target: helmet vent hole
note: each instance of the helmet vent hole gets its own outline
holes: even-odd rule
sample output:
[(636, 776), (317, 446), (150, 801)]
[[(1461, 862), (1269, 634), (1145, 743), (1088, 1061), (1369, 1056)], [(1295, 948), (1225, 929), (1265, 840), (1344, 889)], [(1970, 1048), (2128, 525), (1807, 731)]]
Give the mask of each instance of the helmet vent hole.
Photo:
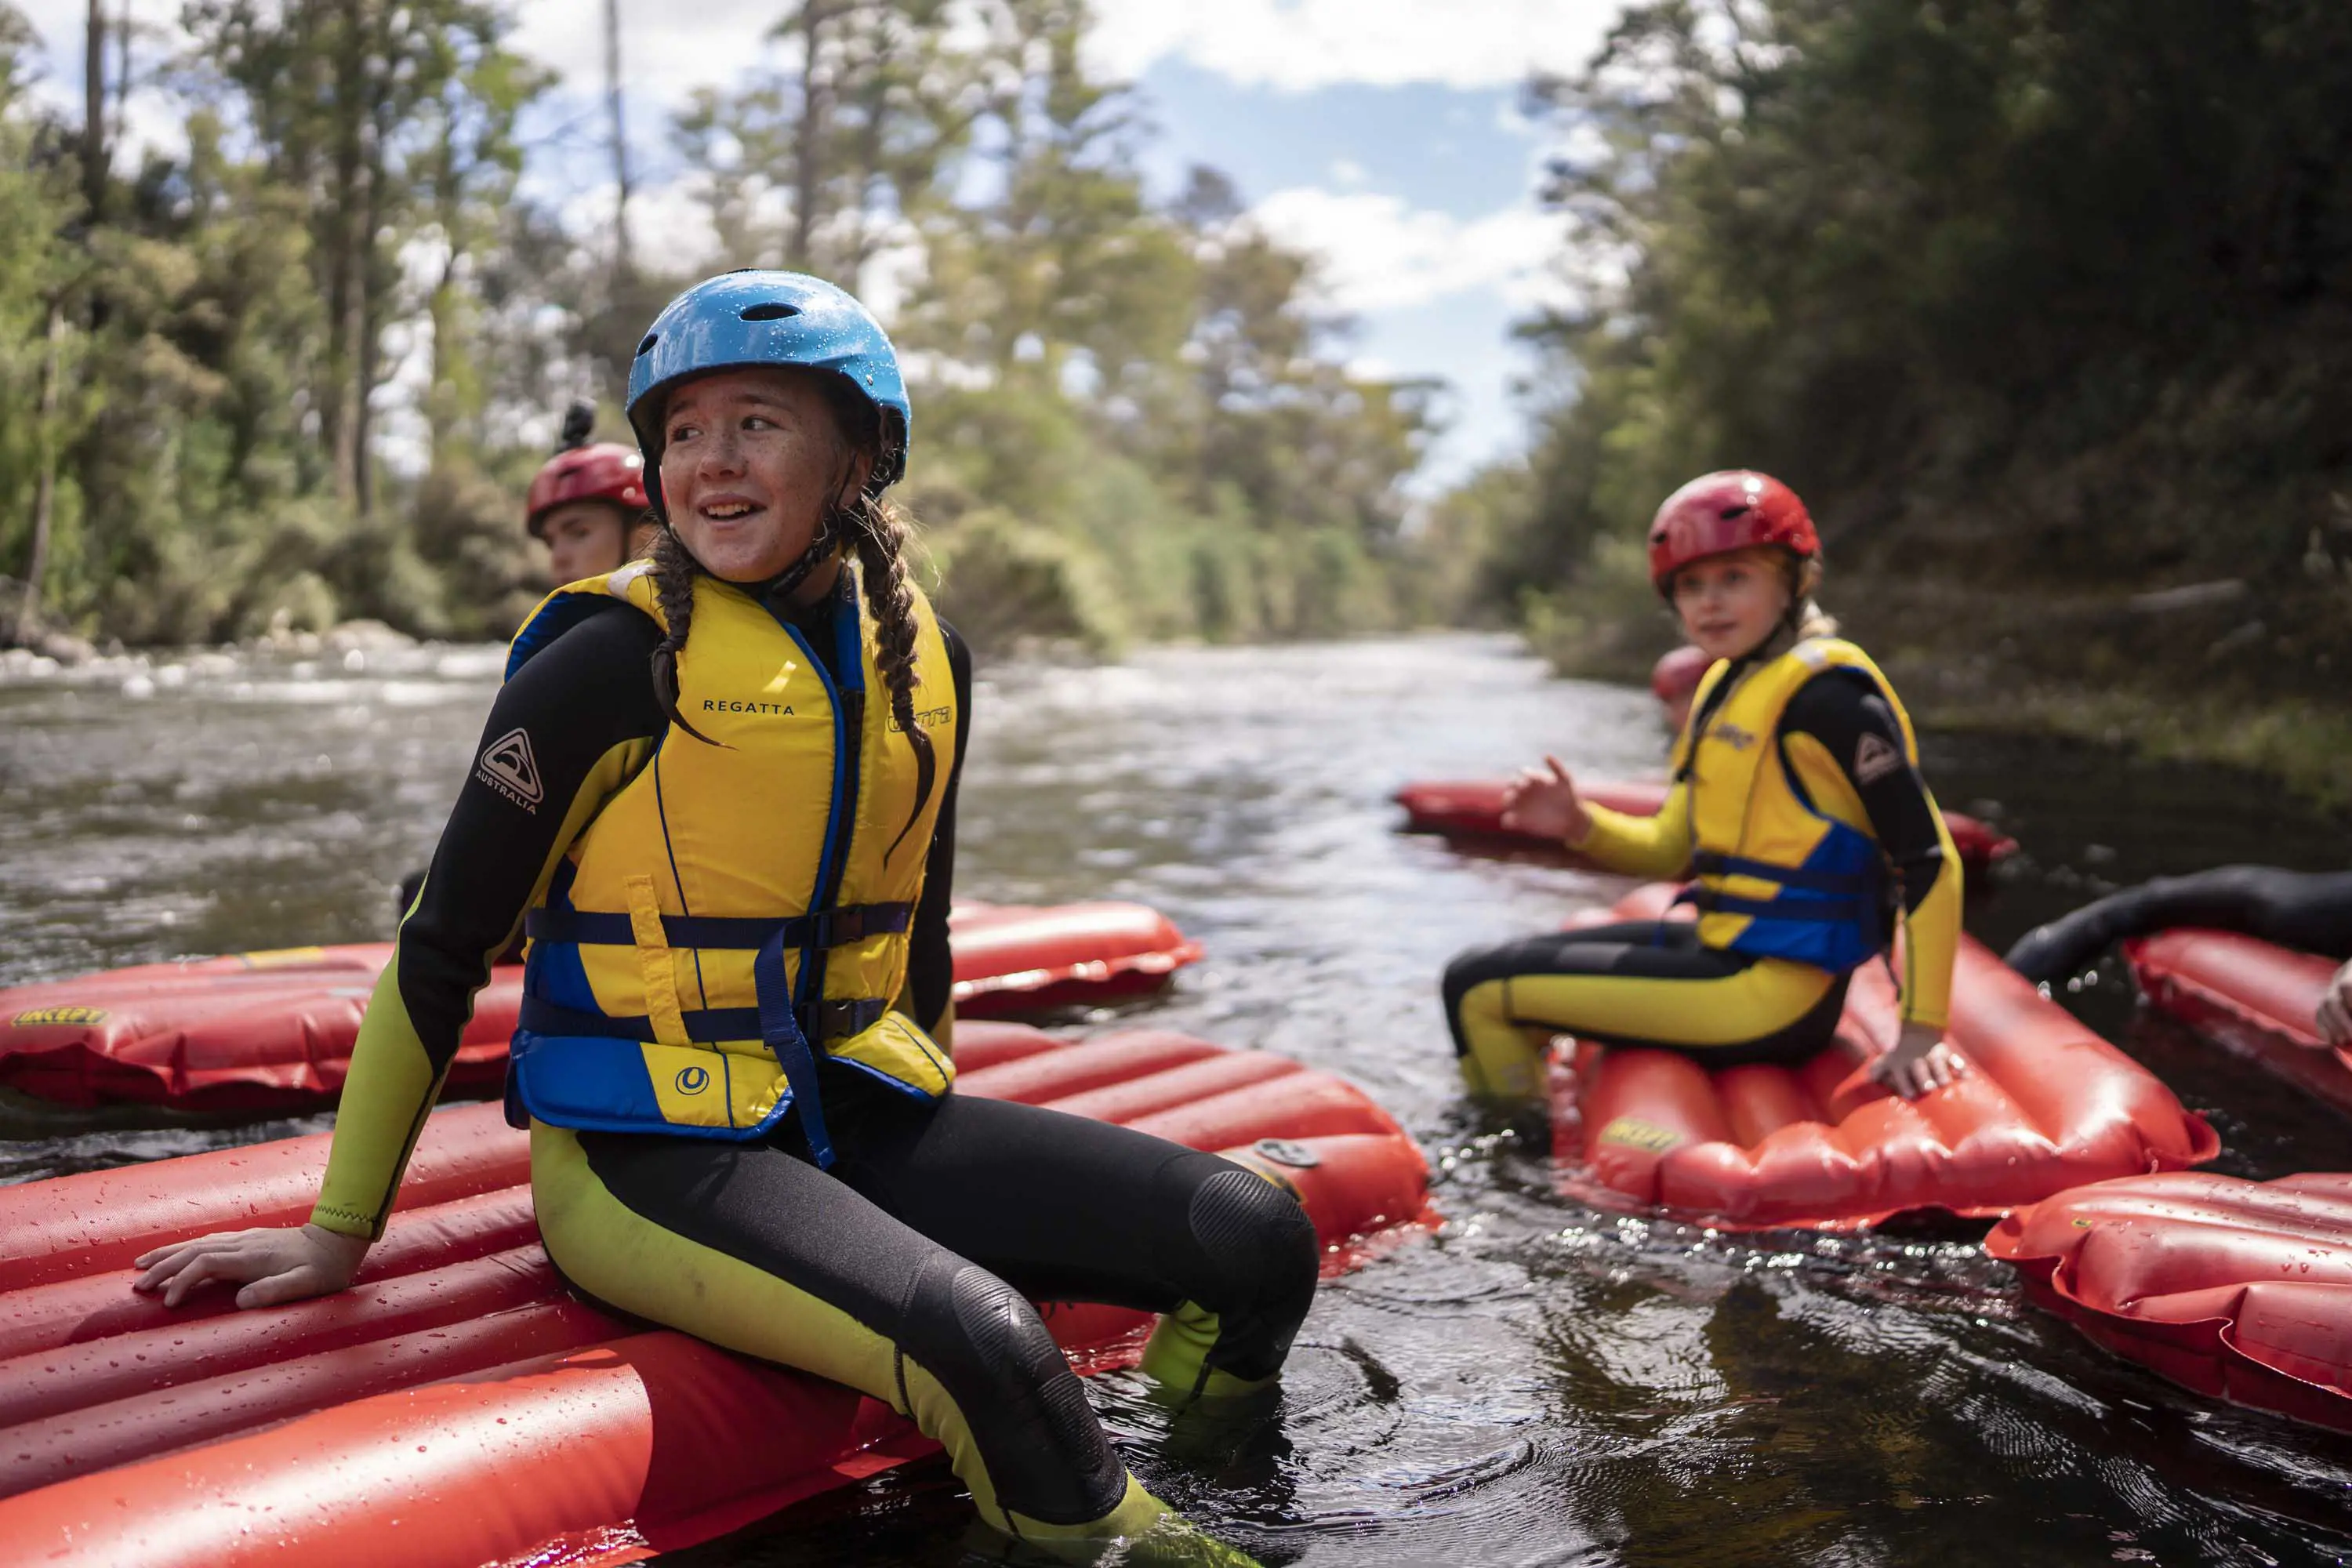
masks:
[(781, 302), (767, 302), (746, 307), (740, 313), (740, 319), (746, 321), (764, 321), (786, 319), (802, 313), (796, 306)]
[(1745, 515), (1753, 509), (1749, 505), (1743, 504), (1726, 508), (1720, 513), (1721, 518), (1727, 521)]
[(659, 334), (650, 332), (642, 339), (635, 351), (636, 357), (642, 357), (650, 353), (659, 341)]

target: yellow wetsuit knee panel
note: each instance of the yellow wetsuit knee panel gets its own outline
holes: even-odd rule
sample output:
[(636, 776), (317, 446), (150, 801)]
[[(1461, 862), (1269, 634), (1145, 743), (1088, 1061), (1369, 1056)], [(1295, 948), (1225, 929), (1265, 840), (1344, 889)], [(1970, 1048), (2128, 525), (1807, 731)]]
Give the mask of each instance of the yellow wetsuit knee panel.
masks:
[(1464, 1049), (1458, 1063), (1466, 1086), (1474, 1094), (1499, 1098), (1533, 1098), (1544, 1092), (1543, 1045), (1549, 1030), (1532, 1030), (1512, 1018), (1511, 983), (1495, 979), (1472, 987), (1461, 997), (1456, 1008), (1459, 1035)]

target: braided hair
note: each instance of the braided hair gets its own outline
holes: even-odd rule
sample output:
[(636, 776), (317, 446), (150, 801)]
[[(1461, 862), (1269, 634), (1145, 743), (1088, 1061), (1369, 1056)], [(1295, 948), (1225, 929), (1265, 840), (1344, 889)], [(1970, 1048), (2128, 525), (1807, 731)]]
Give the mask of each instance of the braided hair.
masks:
[[(869, 489), (847, 508), (835, 506), (826, 525), (855, 552), (860, 565), (864, 594), (877, 623), (877, 667), (888, 694), (892, 715), (914, 752), (918, 763), (918, 793), (908, 818), (885, 854), (894, 856), (926, 805), (936, 784), (937, 759), (931, 738), (917, 721), (913, 692), (919, 677), (913, 584), (907, 556), (913, 528), (903, 513)], [(872, 471), (887, 470), (892, 454), (876, 406), (842, 378), (828, 375), (823, 382), (845, 445), (844, 465), (854, 451), (873, 458)]]
[[(840, 472), (803, 566), (788, 575), (803, 575), (824, 555), (845, 545), (858, 557), (865, 595), (877, 623), (877, 662), (898, 728), (907, 738), (918, 762), (918, 793), (908, 817), (885, 855), (895, 855), (936, 787), (937, 762), (934, 742), (916, 719), (913, 692), (919, 676), (913, 585), (906, 554), (913, 528), (899, 510), (869, 490), (846, 507), (837, 500), (853, 457), (862, 454), (873, 459), (869, 472), (887, 468), (887, 437), (875, 407), (845, 379), (826, 374), (822, 381), (840, 443)], [(667, 633), (650, 656), (656, 697), (668, 719), (699, 742), (718, 745), (695, 729), (679, 711), (677, 659), (691, 630), (694, 578), (704, 570), (665, 519), (651, 552), (652, 573)]]
[(688, 637), (692, 616), (695, 578), (704, 570), (665, 519), (650, 552), (653, 580), (665, 626), (665, 635), (651, 654), (652, 679), (656, 700), (670, 721), (705, 744), (719, 744), (695, 729), (679, 710), (677, 658)]

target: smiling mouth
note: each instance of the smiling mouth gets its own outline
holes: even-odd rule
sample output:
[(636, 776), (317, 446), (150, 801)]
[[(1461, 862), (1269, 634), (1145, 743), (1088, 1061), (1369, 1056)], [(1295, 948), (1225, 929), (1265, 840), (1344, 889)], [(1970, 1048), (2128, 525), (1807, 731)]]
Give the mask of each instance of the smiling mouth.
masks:
[(702, 515), (710, 521), (735, 521), (750, 515), (760, 509), (752, 503), (746, 501), (724, 501), (707, 505), (699, 509)]

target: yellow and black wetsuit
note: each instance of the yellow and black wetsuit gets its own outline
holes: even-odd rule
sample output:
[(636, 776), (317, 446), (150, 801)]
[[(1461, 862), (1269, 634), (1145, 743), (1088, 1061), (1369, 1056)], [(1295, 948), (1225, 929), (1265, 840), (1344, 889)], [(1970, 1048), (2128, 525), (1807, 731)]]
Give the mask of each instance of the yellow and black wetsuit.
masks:
[(1557, 1032), (1602, 1043), (1676, 1049), (1713, 1065), (1802, 1058), (1826, 1045), (1840, 1017), (1851, 970), (1888, 950), (1895, 923), (1903, 927), (1902, 1014), (1904, 1022), (1944, 1026), (1961, 904), (1960, 865), (1923, 778), (1909, 721), (1876, 668), (1851, 644), (1819, 638), (1716, 667), (1703, 685), (1677, 751), (1677, 781), (1655, 818), (1633, 817), (1588, 805), (1592, 828), (1573, 848), (1611, 869), (1653, 877), (1699, 876), (1686, 895), (1701, 912), (1697, 921), (1625, 922), (1548, 934), (1460, 955), (1446, 970), (1443, 991), (1461, 1068), (1474, 1091), (1503, 1097), (1540, 1094), (1543, 1042)]
[[(1127, 1475), (1029, 1298), (1097, 1300), (1169, 1313), (1147, 1351), (1146, 1369), (1188, 1393), (1234, 1391), (1275, 1377), (1314, 1294), (1318, 1247), (1296, 1200), (1233, 1163), (1133, 1131), (1028, 1106), (958, 1096), (932, 1030), (946, 1013), (953, 812), (966, 721), (970, 661), (951, 632), (937, 630), (952, 684), (925, 679), (918, 716), (949, 762), (927, 834), (898, 847), (916, 770), (895, 722), (853, 700), (875, 668), (853, 578), (814, 611), (782, 613), (706, 579), (679, 667), (679, 711), (722, 746), (708, 747), (666, 722), (647, 667), (660, 627), (625, 568), (609, 589), (559, 595), (527, 626), (468, 778), (362, 1025), (315, 1223), (347, 1235), (380, 1235), (405, 1163), (491, 961), (529, 918), (533, 944), (509, 1109), (530, 1116), (534, 1199), (549, 1255), (578, 1289), (613, 1306), (745, 1353), (831, 1377), (887, 1402), (943, 1444), (990, 1522), (1031, 1540), (1128, 1533), (1160, 1510)], [(793, 821), (824, 838), (809, 855), (824, 922), (751, 919), (744, 879), (787, 854), (746, 836)], [(835, 801), (760, 796), (803, 744), (816, 745)], [(797, 723), (820, 727), (768, 769), (757, 749)]]

